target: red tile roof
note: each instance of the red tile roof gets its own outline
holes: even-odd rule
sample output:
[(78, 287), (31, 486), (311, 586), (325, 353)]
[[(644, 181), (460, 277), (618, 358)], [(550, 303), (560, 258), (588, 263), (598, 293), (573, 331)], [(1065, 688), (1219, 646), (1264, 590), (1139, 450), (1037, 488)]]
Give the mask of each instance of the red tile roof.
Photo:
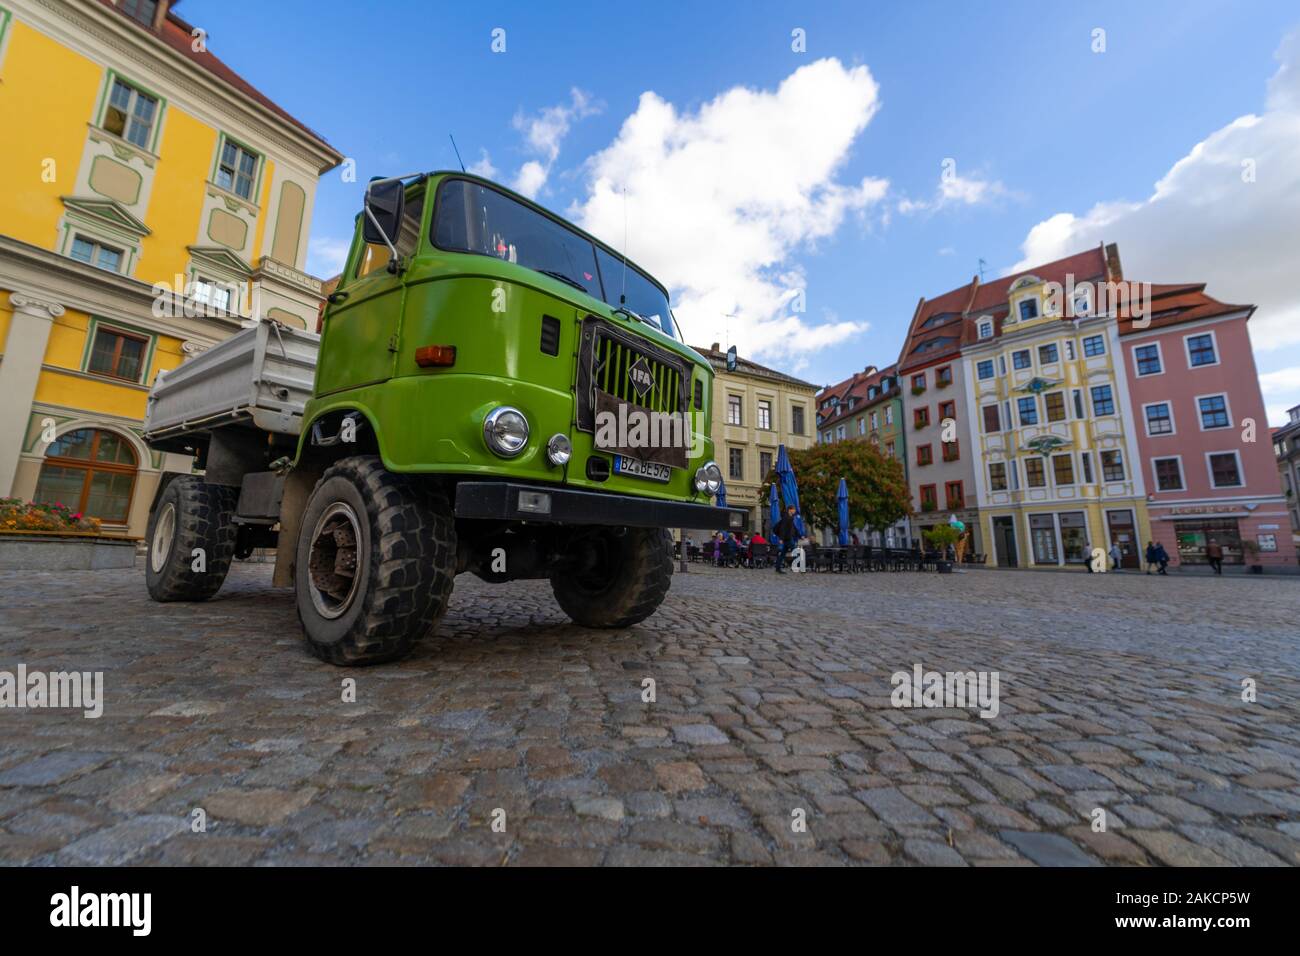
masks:
[(867, 397), (870, 386), (879, 385), (887, 377), (897, 377), (897, 365), (892, 365), (882, 369), (855, 373), (851, 378), (822, 390), (816, 397), (817, 407), (820, 414), (822, 404), (831, 397), (838, 397), (841, 403), (841, 411), (833, 417), (819, 421), (819, 428), (839, 422), (845, 418), (859, 413), (868, 406)]
[(1171, 284), (1151, 285), (1150, 314), (1141, 317), (1149, 323), (1139, 327), (1133, 326), (1136, 320), (1125, 302), (1117, 310), (1120, 335), (1129, 335), (1241, 311), (1254, 312), (1255, 305), (1226, 304), (1204, 293), (1205, 283), (1175, 285)]

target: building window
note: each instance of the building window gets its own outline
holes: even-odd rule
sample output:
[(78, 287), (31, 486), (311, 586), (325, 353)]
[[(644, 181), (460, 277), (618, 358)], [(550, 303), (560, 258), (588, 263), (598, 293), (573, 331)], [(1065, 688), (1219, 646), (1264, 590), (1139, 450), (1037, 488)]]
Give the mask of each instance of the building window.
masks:
[(194, 282), (192, 297), (198, 303), (214, 307), (223, 311), (230, 311), (231, 294), (231, 288), (217, 284), (211, 280), (199, 276)]
[(119, 0), (118, 7), (125, 13), (133, 19), (146, 26), (152, 28), (158, 5), (158, 0)]
[(895, 442), (891, 441), (886, 443), (885, 450), (886, 456), (890, 458), (895, 458)]
[(943, 453), (942, 457), (945, 462), (952, 462), (960, 460), (960, 452), (959, 441), (942, 442)]
[(960, 510), (964, 508), (964, 491), (963, 482), (959, 481), (954, 481), (945, 483), (945, 488), (946, 506), (947, 510)]
[(1031, 367), (1031, 358), (1029, 350), (1018, 350), (1012, 355), (1013, 368), (1019, 370)]
[(864, 417), (859, 417), (857, 420), (859, 435), (865, 435), (867, 422)]
[(912, 376), (912, 387), (914, 391), (924, 391), (926, 388), (926, 377), (925, 372)]
[(1154, 473), (1158, 490), (1162, 492), (1181, 491), (1185, 489), (1181, 467), (1181, 460), (1176, 457), (1153, 459)]
[(1067, 359), (1073, 361), (1075, 358), (1075, 345), (1073, 340), (1066, 340), (1065, 345)]
[(1101, 452), (1101, 459), (1103, 474), (1103, 480), (1107, 482), (1116, 482), (1125, 480), (1125, 472), (1121, 452), (1116, 450)]
[(804, 407), (797, 405), (791, 405), (791, 432), (795, 435), (804, 435)]
[(1091, 311), (1091, 288), (1086, 285), (1074, 291), (1073, 306), (1075, 316), (1087, 316)]
[(982, 407), (983, 417), (984, 433), (989, 434), (1001, 431), (1000, 424), (999, 405), (993, 404)]
[(837, 426), (836, 433), (836, 438), (841, 441), (846, 438), (846, 427), (843, 423)]
[(943, 366), (936, 370), (936, 385), (941, 388), (951, 385), (953, 381), (953, 375), (951, 366)]
[(1026, 486), (1030, 487), (1044, 487), (1046, 484), (1044, 464), (1042, 459), (1037, 457), (1025, 459)]
[(1105, 347), (1104, 338), (1099, 335), (1087, 337), (1083, 341), (1084, 351), (1085, 357), (1093, 357), (1100, 356), (1105, 354)]
[(740, 397), (735, 395), (728, 395), (727, 402), (727, 424), (738, 426), (742, 424), (742, 401)]
[(1054, 477), (1054, 481), (1057, 486), (1066, 486), (1074, 484), (1074, 473), (1072, 456), (1067, 454), (1057, 455), (1052, 458)]
[(1006, 467), (1005, 463), (999, 462), (989, 463), (989, 478), (991, 491), (1006, 491), (1008, 487)]
[(227, 138), (223, 142), (216, 177), (216, 183), (219, 187), (228, 190), (245, 199), (252, 201), (257, 168), (257, 155)]
[(1112, 390), (1110, 385), (1102, 385), (1091, 388), (1091, 395), (1094, 416), (1115, 415), (1115, 409)]
[(144, 371), (144, 361), (148, 351), (149, 341), (146, 337), (97, 325), (87, 370), (91, 372), (138, 383)]
[(1034, 299), (1025, 299), (1020, 301), (1018, 308), (1019, 317), (1021, 321), (1027, 321), (1035, 318), (1039, 315), (1038, 308), (1038, 302)]
[(1134, 358), (1136, 365), (1136, 373), (1139, 377), (1163, 373), (1160, 351), (1157, 344), (1136, 347), (1134, 351)]
[(102, 128), (143, 149), (148, 149), (153, 138), (154, 123), (157, 116), (157, 100), (114, 76), (109, 95), (109, 99), (102, 122)]
[(1036, 402), (1033, 397), (1024, 397), (1017, 400), (1017, 405), (1020, 423), (1022, 427), (1038, 424), (1038, 416)]
[(993, 333), (993, 323), (990, 321), (983, 321), (979, 323), (978, 329), (979, 339), (987, 339), (992, 337)]
[(1241, 487), (1244, 483), (1242, 477), (1239, 458), (1236, 452), (1210, 453), (1208, 458), (1212, 488), (1228, 488)]
[(873, 432), (879, 429), (879, 414), (876, 410), (870, 413), (870, 427)]
[(136, 456), (127, 440), (111, 432), (94, 429), (81, 429), (63, 435), (49, 445), (39, 475), (34, 500), (41, 503), (62, 504), (87, 517), (93, 517), (110, 524), (125, 524), (128, 518), (136, 471)]
[(937, 510), (937, 486), (933, 484), (919, 486), (922, 512)]
[(70, 254), (71, 258), (111, 272), (120, 273), (124, 256), (123, 250), (109, 246), (76, 234), (73, 240), (72, 248)]
[(919, 466), (929, 465), (933, 462), (932, 447), (930, 444), (926, 444), (917, 446), (916, 453), (916, 459)]
[(1057, 344), (1048, 344), (1039, 347), (1039, 352), (1038, 356), (1040, 365), (1052, 364), (1059, 361), (1059, 353)]
[(1165, 401), (1144, 406), (1147, 435), (1152, 436), (1175, 433), (1170, 404)]
[(955, 419), (956, 414), (955, 409), (955, 401), (948, 401), (939, 404), (939, 414), (941, 421), (947, 419)]
[(1045, 395), (1045, 400), (1046, 418), (1048, 422), (1056, 422), (1065, 421), (1067, 418), (1064, 396), (1063, 392), (1054, 392)]
[(1081, 391), (1077, 389), (1073, 391), (1073, 401), (1075, 412), (1075, 416), (1078, 420), (1084, 417), (1083, 405)]
[(987, 380), (994, 377), (994, 365), (992, 360), (984, 360), (977, 363), (977, 377), (981, 380)]
[(919, 407), (914, 410), (914, 426), (919, 429), (928, 426), (930, 422), (928, 405), (923, 407)]
[(1032, 546), (1035, 564), (1059, 564), (1057, 549), (1055, 520), (1053, 515), (1030, 515), (1029, 520)]
[(773, 455), (769, 452), (759, 452), (760, 468), (759, 481), (766, 481), (772, 471), (773, 463)]
[(892, 405), (887, 405), (885, 409), (884, 421), (886, 426), (892, 426), (894, 422), (893, 407)]
[(1217, 365), (1218, 361), (1214, 338), (1211, 333), (1190, 336), (1185, 339), (1188, 355), (1189, 367), (1197, 367)]
[(1085, 515), (1081, 512), (1058, 514), (1058, 520), (1062, 542), (1064, 556), (1067, 563), (1085, 563), (1090, 556), (1087, 549), (1087, 535)]
[(1086, 484), (1090, 484), (1093, 482), (1092, 461), (1090, 452), (1081, 452), (1081, 461), (1083, 473), (1083, 479)]
[(732, 447), (728, 449), (729, 455), (729, 478), (736, 480), (743, 480), (743, 460), (744, 450), (741, 448)]
[(771, 402), (766, 400), (760, 400), (757, 405), (758, 428), (762, 430), (771, 430)]
[(1200, 413), (1202, 430), (1209, 430), (1230, 427), (1231, 423), (1225, 395), (1218, 395), (1202, 397), (1197, 400)]

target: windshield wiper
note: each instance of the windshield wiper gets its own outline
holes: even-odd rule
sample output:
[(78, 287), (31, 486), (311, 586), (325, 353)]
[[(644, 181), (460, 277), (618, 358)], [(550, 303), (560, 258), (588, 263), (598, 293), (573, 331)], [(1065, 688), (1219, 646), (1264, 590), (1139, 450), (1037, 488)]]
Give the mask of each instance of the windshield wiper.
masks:
[(583, 292), (590, 294), (585, 286), (569, 276), (560, 272), (551, 270), (536, 270), (543, 274), (549, 276), (565, 283)]

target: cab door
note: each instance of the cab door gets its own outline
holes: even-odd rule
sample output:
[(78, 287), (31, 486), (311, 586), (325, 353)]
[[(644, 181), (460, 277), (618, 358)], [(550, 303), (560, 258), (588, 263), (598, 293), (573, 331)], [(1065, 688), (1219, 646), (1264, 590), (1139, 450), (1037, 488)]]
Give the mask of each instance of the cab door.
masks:
[[(405, 288), (402, 274), (388, 271), (390, 252), (383, 243), (364, 243), (359, 217), (354, 245), (358, 251), (349, 260), (346, 277), (333, 294), (325, 315), (315, 394), (320, 395), (386, 381), (393, 376), (398, 348)], [(423, 207), (423, 186), (408, 194), (402, 217), (402, 228), (395, 246), (404, 260), (413, 254), (418, 245)]]

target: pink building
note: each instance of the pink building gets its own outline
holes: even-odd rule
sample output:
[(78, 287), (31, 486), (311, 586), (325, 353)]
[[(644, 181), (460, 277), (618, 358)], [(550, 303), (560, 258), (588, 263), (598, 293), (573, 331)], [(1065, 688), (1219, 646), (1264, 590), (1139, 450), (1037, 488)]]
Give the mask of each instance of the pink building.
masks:
[(1224, 550), (1224, 566), (1260, 564), (1267, 570), (1299, 570), (1247, 326), (1255, 306), (1223, 304), (1204, 293), (1204, 284), (1152, 285), (1149, 324), (1141, 328), (1129, 318), (1120, 319), (1121, 344), (1147, 494), (1152, 533), (1170, 554), (1174, 567), (1206, 565), (1206, 545), (1216, 541)]

